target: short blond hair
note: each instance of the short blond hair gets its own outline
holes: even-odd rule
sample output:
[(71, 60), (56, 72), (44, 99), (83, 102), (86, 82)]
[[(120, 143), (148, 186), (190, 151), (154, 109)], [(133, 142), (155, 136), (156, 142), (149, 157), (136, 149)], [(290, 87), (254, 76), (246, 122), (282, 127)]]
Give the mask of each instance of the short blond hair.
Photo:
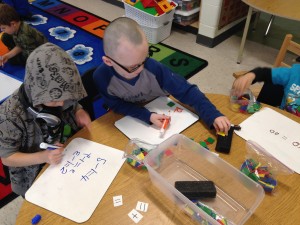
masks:
[(137, 22), (127, 17), (119, 17), (110, 23), (105, 30), (103, 39), (104, 51), (106, 55), (113, 57), (117, 50), (120, 44), (120, 39), (123, 38), (127, 39), (130, 42), (135, 45), (138, 45), (143, 43), (144, 34), (142, 30)]

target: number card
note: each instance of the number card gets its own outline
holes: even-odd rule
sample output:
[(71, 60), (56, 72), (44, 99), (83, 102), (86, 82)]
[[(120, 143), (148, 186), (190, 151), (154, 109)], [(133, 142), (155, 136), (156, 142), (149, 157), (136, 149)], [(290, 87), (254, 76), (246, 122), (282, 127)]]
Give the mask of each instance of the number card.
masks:
[(25, 196), (26, 200), (78, 223), (84, 222), (88, 220), (99, 203), (115, 177), (126, 159), (123, 159), (123, 151), (119, 150), (81, 138), (76, 138), (69, 143), (65, 150), (63, 159), (61, 163), (57, 165), (50, 165), (38, 179), (34, 183), (26, 193)]
[(115, 122), (115, 126), (129, 138), (131, 139), (136, 138), (143, 140), (148, 143), (153, 144), (159, 144), (163, 141), (175, 134), (179, 133), (191, 125), (199, 119), (197, 115), (193, 113), (179, 104), (176, 103), (167, 97), (159, 97), (154, 100), (146, 105), (145, 106), (149, 111), (167, 115), (171, 117), (169, 125), (165, 131), (163, 136), (161, 135), (160, 128), (157, 128), (153, 125), (149, 125), (142, 121), (129, 116), (126, 116), (119, 120)]
[(266, 150), (274, 157), (286, 166), (291, 169), (300, 174), (300, 137), (299, 132), (300, 128), (300, 124), (277, 112), (276, 111), (266, 107), (252, 115), (247, 119), (240, 124), (242, 130), (234, 132), (241, 137), (246, 140), (251, 140), (256, 142)]

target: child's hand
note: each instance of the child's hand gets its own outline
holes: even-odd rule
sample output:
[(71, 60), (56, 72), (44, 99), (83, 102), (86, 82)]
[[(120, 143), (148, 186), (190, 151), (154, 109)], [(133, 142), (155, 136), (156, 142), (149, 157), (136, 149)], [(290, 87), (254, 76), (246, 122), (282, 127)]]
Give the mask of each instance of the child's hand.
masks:
[(63, 154), (64, 148), (63, 147), (53, 150), (45, 150), (44, 152), (46, 159), (45, 157), (45, 162), (49, 164), (53, 164), (55, 165), (60, 163), (63, 157)]
[(78, 112), (77, 110), (75, 114), (76, 118), (76, 122), (79, 127), (83, 127), (89, 124), (90, 122), (91, 124), (91, 119), (89, 115), (85, 110), (81, 109), (78, 110)]
[(152, 113), (150, 117), (150, 122), (153, 123), (156, 127), (161, 128), (164, 120), (166, 119), (170, 119), (172, 118), (166, 115), (162, 114), (160, 114)]
[(4, 55), (0, 57), (0, 66), (2, 66), (3, 67), (6, 62), (7, 62), (9, 58), (5, 55)]
[(236, 79), (233, 84), (232, 89), (236, 90), (235, 91), (234, 95), (241, 96), (245, 91), (245, 90), (249, 88), (255, 78), (255, 74), (252, 72), (250, 72)]
[(217, 117), (214, 121), (213, 125), (217, 132), (223, 132), (227, 135), (228, 132), (231, 126), (231, 124), (228, 118), (224, 116), (219, 116), (221, 117)]

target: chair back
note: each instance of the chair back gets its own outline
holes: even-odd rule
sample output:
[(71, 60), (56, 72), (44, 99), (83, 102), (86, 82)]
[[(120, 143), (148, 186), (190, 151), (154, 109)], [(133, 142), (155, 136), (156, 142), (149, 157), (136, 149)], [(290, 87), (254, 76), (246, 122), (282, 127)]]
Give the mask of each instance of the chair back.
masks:
[(274, 65), (274, 67), (291, 67), (291, 65), (290, 65), (285, 62), (284, 62), (286, 55), (287, 52), (290, 52), (295, 54), (298, 56), (300, 56), (300, 44), (297, 43), (292, 40), (293, 36), (292, 34), (287, 34), (284, 40), (277, 56)]

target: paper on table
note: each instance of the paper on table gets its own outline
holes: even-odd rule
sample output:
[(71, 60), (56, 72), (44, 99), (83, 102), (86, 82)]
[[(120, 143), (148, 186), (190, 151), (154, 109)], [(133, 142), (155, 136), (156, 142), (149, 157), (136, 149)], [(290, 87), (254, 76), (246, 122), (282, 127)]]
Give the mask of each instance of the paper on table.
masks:
[(254, 141), (260, 145), (266, 150), (273, 156), (285, 165), (296, 172), (300, 174), (300, 137), (299, 133), (300, 129), (300, 124), (273, 110), (269, 108), (265, 107), (264, 108), (252, 115), (247, 119), (240, 124), (242, 130), (234, 132), (241, 137), (246, 140), (250, 140)]
[(89, 219), (123, 164), (125, 160), (123, 157), (123, 151), (119, 150), (81, 138), (76, 138), (70, 142), (65, 149), (65, 153), (63, 161), (58, 165), (50, 165), (44, 172), (34, 183), (26, 193), (25, 196), (26, 200), (78, 223), (82, 223)]
[(18, 88), (19, 88), (22, 83), (22, 82), (7, 75), (1, 71), (0, 72), (0, 102), (9, 96)]
[[(160, 114), (171, 115), (171, 120), (169, 126), (165, 132), (164, 136), (160, 136), (160, 129), (155, 127), (154, 125), (150, 125), (145, 123), (144, 122), (129, 116), (126, 116), (119, 120), (115, 122), (115, 126), (122, 132), (130, 139), (137, 138), (151, 144), (159, 144), (163, 141), (175, 134), (179, 133), (191, 125), (199, 119), (197, 115), (191, 112), (179, 104), (176, 103), (167, 97), (160, 97), (144, 106), (152, 112), (155, 112)], [(167, 104), (171, 102), (173, 106)]]

